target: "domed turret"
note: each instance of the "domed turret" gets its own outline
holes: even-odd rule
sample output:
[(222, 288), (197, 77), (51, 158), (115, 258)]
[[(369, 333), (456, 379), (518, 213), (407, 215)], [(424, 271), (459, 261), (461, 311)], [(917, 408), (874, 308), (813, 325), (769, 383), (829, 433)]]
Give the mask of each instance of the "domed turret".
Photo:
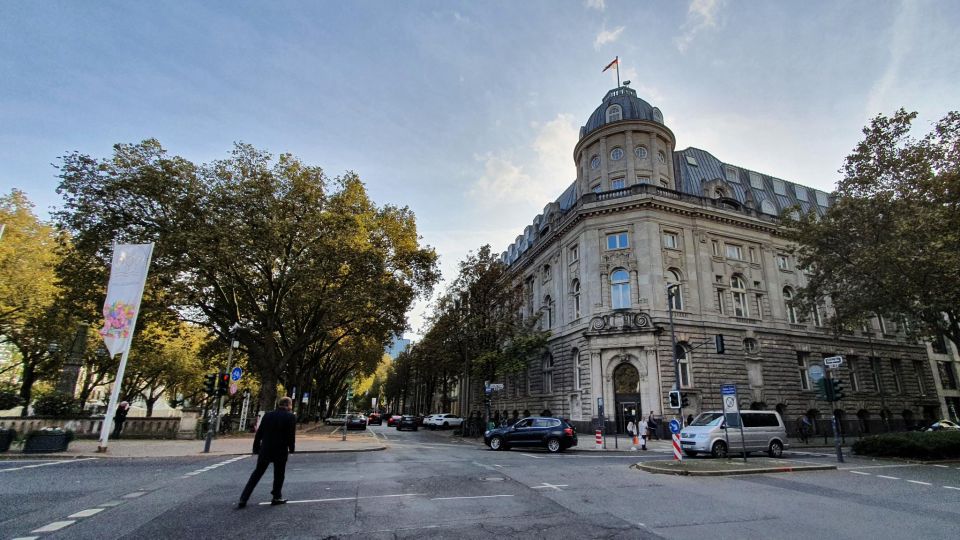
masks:
[(600, 106), (593, 112), (585, 125), (580, 128), (580, 135), (581, 139), (607, 124), (618, 121), (627, 120), (644, 120), (663, 124), (663, 119), (661, 111), (636, 95), (636, 91), (626, 85), (609, 91), (604, 97)]

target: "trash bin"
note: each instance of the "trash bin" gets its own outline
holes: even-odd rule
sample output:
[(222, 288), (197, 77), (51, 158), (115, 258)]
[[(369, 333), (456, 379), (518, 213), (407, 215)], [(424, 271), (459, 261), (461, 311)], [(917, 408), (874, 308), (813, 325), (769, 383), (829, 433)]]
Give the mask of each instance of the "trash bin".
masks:
[(27, 454), (34, 453), (40, 453), (59, 452), (66, 451), (69, 443), (73, 437), (72, 432), (60, 430), (42, 430), (29, 433), (27, 436), (24, 444), (23, 453)]
[(13, 429), (4, 428), (0, 428), (0, 452), (4, 452), (8, 451), (13, 441), (16, 437), (16, 431)]

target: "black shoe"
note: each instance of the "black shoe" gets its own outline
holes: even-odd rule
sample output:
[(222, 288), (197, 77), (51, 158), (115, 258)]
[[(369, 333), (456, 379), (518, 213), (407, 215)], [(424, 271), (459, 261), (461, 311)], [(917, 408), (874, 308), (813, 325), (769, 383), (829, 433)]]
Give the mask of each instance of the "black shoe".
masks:
[(280, 505), (288, 503), (286, 499), (279, 498), (275, 498), (271, 500), (270, 504), (273, 505)]
[(244, 500), (239, 500), (236, 506), (237, 509), (242, 509), (246, 507), (247, 502)]

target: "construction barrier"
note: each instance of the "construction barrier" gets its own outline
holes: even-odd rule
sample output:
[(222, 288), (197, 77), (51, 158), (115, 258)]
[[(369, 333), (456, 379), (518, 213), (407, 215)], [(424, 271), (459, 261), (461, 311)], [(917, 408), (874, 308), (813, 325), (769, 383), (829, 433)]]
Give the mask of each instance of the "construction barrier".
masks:
[(674, 459), (682, 462), (682, 457), (680, 441), (680, 434), (673, 434), (672, 438), (673, 446)]

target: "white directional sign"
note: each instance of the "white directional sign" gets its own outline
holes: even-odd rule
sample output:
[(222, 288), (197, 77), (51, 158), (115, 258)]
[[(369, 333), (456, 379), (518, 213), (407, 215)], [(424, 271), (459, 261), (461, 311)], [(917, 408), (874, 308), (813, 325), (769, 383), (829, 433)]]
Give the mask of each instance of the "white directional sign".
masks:
[(502, 391), (504, 388), (504, 384), (500, 383), (493, 383), (489, 385), (489, 389), (493, 391)]
[(823, 364), (829, 368), (837, 368), (843, 364), (843, 356), (834, 356), (832, 357), (828, 357), (823, 359)]

